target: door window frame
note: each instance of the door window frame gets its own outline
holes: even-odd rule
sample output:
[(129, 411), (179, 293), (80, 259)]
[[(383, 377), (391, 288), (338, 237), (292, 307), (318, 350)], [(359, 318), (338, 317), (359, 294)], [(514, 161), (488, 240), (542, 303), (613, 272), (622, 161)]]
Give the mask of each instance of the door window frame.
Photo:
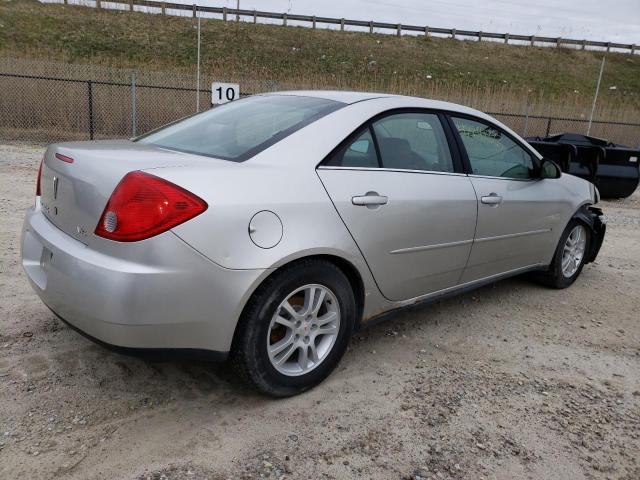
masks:
[[(410, 108), (397, 108), (384, 111), (372, 117), (367, 120), (352, 132), (331, 151), (316, 167), (322, 169), (361, 170), (372, 171), (403, 172), (429, 174), (452, 175), (466, 175), (463, 157), (453, 130), (445, 111), (436, 109), (420, 108)], [(431, 114), (437, 117), (443, 130), (453, 167), (453, 171), (403, 169), (397, 168), (387, 168), (383, 166), (383, 162), (373, 124), (382, 119), (391, 116), (405, 113)], [(331, 159), (341, 150), (365, 132), (368, 129), (374, 141), (375, 152), (378, 159), (378, 167), (359, 167), (339, 166), (325, 165)]]
[[(531, 146), (520, 141), (502, 128), (489, 120), (468, 114), (448, 111), (446, 114), (446, 120), (455, 139), (460, 153), (463, 166), (465, 173), (470, 177), (497, 179), (509, 181), (531, 182), (540, 180), (539, 175), (541, 164), (540, 160), (533, 150)], [(474, 174), (465, 145), (453, 121), (453, 117), (466, 119), (487, 125), (497, 130), (527, 152), (532, 159), (533, 167), (535, 176), (531, 178), (517, 178)]]

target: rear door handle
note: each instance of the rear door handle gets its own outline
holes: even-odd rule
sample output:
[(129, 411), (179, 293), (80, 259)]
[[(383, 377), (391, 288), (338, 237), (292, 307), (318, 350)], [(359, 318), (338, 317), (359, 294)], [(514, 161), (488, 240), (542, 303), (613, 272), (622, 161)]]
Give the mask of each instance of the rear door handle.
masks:
[(487, 196), (482, 196), (480, 201), (484, 204), (491, 205), (498, 205), (502, 203), (502, 196), (495, 194), (497, 193), (492, 193)]
[(375, 192), (368, 192), (365, 196), (356, 196), (352, 197), (352, 204), (359, 206), (375, 206), (384, 205), (388, 203), (388, 197), (380, 195)]

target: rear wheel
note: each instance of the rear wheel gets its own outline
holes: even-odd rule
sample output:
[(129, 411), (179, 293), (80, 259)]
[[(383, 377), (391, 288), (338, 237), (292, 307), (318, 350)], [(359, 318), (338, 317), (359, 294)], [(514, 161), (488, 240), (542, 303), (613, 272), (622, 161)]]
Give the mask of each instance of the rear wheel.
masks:
[(590, 242), (590, 231), (583, 223), (576, 220), (571, 220), (565, 229), (561, 237), (552, 262), (548, 271), (540, 274), (536, 277), (541, 283), (551, 287), (560, 289), (568, 287), (574, 282), (581, 272), (584, 265)]
[(310, 259), (299, 262), (278, 272), (268, 279), (253, 296), (244, 312), (236, 337), (232, 354), (234, 366), (244, 379), (266, 394), (280, 397), (297, 394), (316, 385), (329, 375), (345, 352), (355, 321), (356, 311), (354, 295), (348, 280), (341, 270), (332, 263), (321, 260)]

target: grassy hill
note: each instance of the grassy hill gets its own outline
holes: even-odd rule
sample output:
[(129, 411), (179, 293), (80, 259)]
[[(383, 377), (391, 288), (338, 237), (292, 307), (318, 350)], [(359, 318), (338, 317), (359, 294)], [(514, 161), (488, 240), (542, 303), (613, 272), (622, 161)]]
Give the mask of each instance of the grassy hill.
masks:
[[(580, 105), (585, 108), (590, 105), (603, 53), (562, 48), (515, 46), (489, 42), (464, 41), (420, 36), (416, 37), (332, 31), (327, 30), (206, 20), (202, 22), (202, 70), (227, 78), (261, 78), (296, 85), (372, 89), (424, 94), (444, 89), (448, 92), (459, 90), (490, 91), (496, 96), (507, 91), (516, 98), (526, 95), (549, 102)], [(193, 72), (196, 54), (194, 20), (188, 17), (176, 17), (60, 5), (47, 5), (28, 0), (1, 0), (0, 5), (0, 55), (88, 63), (122, 67)], [(602, 90), (602, 104), (637, 109), (640, 104), (640, 56), (609, 53), (607, 59)]]

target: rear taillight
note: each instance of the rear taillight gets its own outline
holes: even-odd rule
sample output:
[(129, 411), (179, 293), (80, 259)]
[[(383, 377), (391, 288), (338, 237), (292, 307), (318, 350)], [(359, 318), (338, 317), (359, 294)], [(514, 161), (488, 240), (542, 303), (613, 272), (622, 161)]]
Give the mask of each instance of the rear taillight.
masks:
[(40, 163), (37, 175), (36, 188), (36, 196), (41, 196), (41, 180), (42, 166), (44, 159), (45, 158), (43, 158)]
[(141, 172), (131, 172), (124, 177), (114, 190), (105, 208), (95, 231), (96, 235), (116, 241), (127, 242), (139, 241), (153, 236), (168, 230), (198, 215), (207, 209), (207, 203), (199, 197), (172, 183), (155, 176)]

